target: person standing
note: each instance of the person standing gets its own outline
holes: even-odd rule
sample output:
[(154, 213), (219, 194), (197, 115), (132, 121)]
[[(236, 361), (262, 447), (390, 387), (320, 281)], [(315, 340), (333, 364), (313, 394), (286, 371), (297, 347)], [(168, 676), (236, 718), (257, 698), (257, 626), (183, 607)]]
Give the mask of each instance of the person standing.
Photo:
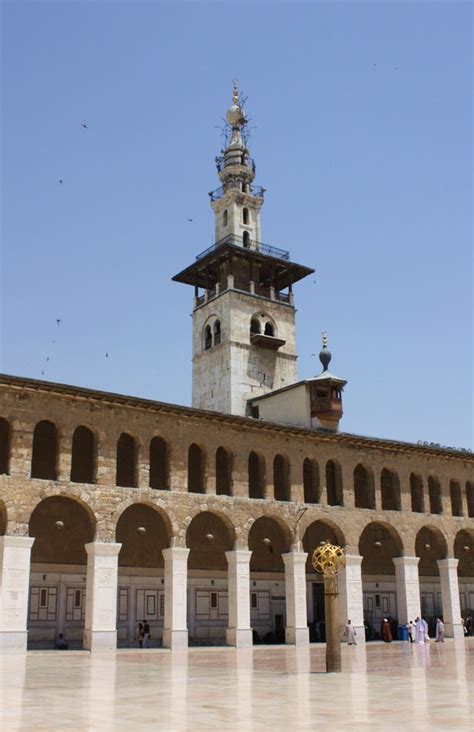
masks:
[(436, 642), (444, 642), (444, 624), (442, 620), (443, 619), (437, 618), (436, 625)]
[(142, 648), (143, 640), (143, 624), (140, 622), (139, 621), (138, 628), (138, 637), (139, 647)]
[(384, 617), (382, 629), (383, 639), (383, 641), (388, 643), (392, 642), (392, 633), (390, 623), (388, 619)]
[(472, 617), (470, 614), (466, 617), (465, 624), (465, 628), (466, 634), (468, 637), (472, 635), (473, 625)]
[(146, 648), (149, 647), (150, 631), (150, 627), (147, 621), (143, 620), (143, 637), (142, 648)]
[(417, 643), (421, 644), (425, 642), (425, 636), (423, 622), (421, 618), (419, 617), (418, 616), (415, 620), (415, 639)]
[(352, 626), (351, 621), (349, 618), (345, 629), (345, 634), (347, 637), (347, 641), (348, 645), (355, 645), (357, 644), (355, 639), (356, 633), (354, 626)]
[(415, 628), (413, 622), (410, 620), (407, 624), (406, 629), (407, 627), (407, 633), (409, 642), (412, 643), (414, 642), (414, 636)]
[(426, 644), (430, 641), (428, 624), (426, 620), (422, 618), (421, 621), (422, 622), (424, 638), (423, 639)]

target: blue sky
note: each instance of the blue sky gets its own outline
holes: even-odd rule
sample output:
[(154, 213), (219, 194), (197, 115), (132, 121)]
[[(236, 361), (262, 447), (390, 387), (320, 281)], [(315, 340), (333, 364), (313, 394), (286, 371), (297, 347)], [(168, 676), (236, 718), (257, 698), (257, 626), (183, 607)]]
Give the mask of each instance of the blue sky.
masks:
[(319, 373), (320, 330), (328, 330), (333, 371), (348, 380), (342, 430), (410, 441), (425, 440), (472, 448), (473, 429), (472, 334), (472, 4), (465, 2), (189, 2), (66, 2), (3, 2), (3, 132), (2, 333), (1, 368), (4, 372), (186, 404), (191, 402), (191, 289), (170, 279), (213, 242), (213, 217), (206, 193), (218, 186), (213, 158), (222, 146), (218, 126), (230, 102), (232, 77), (239, 78), (253, 126), (250, 148), (257, 163), (257, 182), (268, 189), (262, 217), (262, 241), (289, 250), (294, 260), (315, 267), (318, 273), (295, 287), (300, 378)]

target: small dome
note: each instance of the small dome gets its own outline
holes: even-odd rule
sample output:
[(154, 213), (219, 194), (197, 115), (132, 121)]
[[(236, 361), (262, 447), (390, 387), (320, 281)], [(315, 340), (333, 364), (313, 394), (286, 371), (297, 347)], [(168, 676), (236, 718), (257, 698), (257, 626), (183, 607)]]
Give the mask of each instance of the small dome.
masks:
[(239, 124), (241, 121), (242, 116), (242, 112), (238, 104), (233, 104), (227, 112), (226, 118), (228, 123), (233, 126)]

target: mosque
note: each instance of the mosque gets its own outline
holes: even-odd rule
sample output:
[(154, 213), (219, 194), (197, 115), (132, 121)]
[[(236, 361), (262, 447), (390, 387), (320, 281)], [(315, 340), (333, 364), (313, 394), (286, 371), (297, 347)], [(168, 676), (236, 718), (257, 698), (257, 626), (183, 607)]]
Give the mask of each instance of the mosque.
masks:
[(173, 279), (193, 287), (193, 404), (189, 407), (8, 375), (0, 376), (0, 652), (21, 654), (28, 648), (52, 648), (60, 632), (71, 646), (98, 652), (137, 644), (137, 623), (145, 621), (151, 628), (151, 644), (178, 650), (189, 645), (228, 645), (238, 647), (275, 642), (302, 645), (323, 638), (324, 606), (322, 578), (312, 570), (311, 552), (327, 539), (346, 548), (346, 568), (338, 575), (341, 628), (350, 617), (359, 641), (374, 639), (385, 616), (402, 626), (422, 613), (430, 622), (441, 614), (449, 637), (463, 636), (462, 615), (474, 608), (474, 456), (468, 451), (346, 434), (340, 429), (345, 381), (330, 370), (331, 357), (324, 334), (319, 376), (301, 380), (297, 378), (294, 286), (314, 270), (293, 260), (289, 252), (262, 243), (260, 219), (265, 190), (255, 185), (256, 167), (247, 147), (245, 112), (234, 87), (233, 102), (227, 113), (229, 135), (224, 150), (216, 159), (220, 187), (209, 194), (215, 221), (215, 243)]

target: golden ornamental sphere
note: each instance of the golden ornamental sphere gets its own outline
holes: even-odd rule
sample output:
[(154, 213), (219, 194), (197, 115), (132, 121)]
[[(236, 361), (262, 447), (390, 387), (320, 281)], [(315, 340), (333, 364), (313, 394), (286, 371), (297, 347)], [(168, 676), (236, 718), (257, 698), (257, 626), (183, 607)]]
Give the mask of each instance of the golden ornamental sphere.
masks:
[(340, 569), (345, 566), (345, 556), (344, 551), (339, 545), (333, 545), (326, 541), (322, 546), (320, 546), (313, 552), (312, 559), (312, 565), (316, 572), (320, 573), (326, 576), (335, 576)]

